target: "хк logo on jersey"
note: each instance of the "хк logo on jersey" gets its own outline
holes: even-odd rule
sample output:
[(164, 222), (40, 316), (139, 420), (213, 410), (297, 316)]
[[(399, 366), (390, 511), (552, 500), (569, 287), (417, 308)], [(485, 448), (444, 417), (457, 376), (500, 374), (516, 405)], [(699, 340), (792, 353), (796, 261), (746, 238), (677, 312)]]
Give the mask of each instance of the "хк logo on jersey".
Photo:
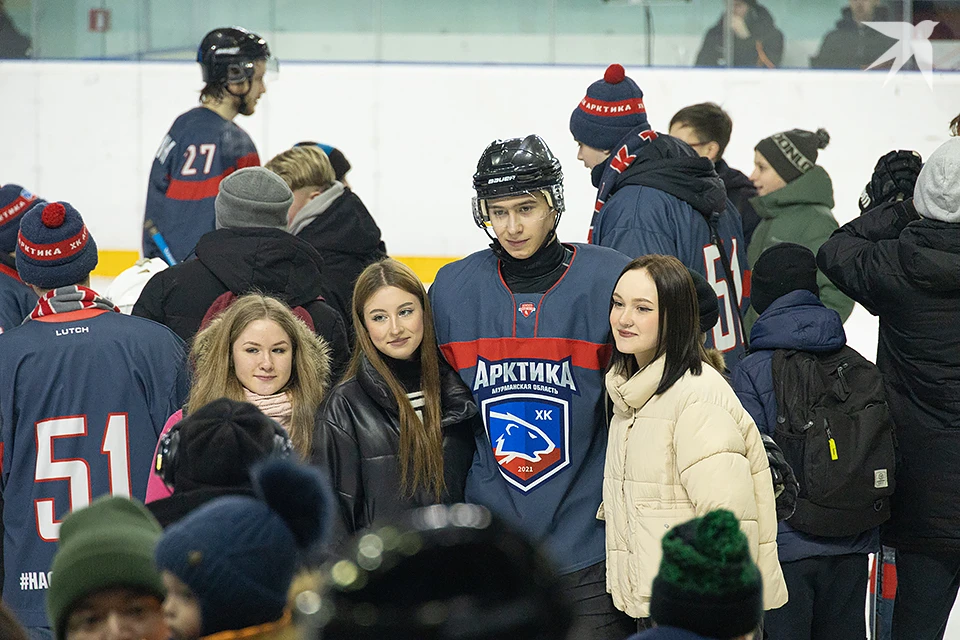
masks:
[(561, 399), (553, 400), (525, 394), (511, 394), (486, 400), (482, 404), (483, 415), (491, 446), (503, 476), (510, 484), (524, 492), (529, 491), (555, 474), (569, 464), (569, 407), (567, 401)]

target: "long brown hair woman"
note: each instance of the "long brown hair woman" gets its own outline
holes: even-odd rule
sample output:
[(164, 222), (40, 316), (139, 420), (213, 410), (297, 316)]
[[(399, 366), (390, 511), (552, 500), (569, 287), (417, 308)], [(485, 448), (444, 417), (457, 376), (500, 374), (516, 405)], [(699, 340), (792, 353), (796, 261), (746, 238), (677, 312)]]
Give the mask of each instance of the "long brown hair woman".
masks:
[(413, 271), (395, 260), (387, 259), (368, 265), (355, 283), (352, 311), (356, 343), (346, 379), (331, 392), (320, 413), (315, 436), (315, 462), (329, 467), (340, 502), (342, 518), (341, 537), (367, 527), (376, 519), (391, 516), (410, 508), (441, 502), (462, 500), (465, 482), (475, 448), (473, 431), (477, 410), (469, 391), (438, 351), (429, 300), (423, 286)]

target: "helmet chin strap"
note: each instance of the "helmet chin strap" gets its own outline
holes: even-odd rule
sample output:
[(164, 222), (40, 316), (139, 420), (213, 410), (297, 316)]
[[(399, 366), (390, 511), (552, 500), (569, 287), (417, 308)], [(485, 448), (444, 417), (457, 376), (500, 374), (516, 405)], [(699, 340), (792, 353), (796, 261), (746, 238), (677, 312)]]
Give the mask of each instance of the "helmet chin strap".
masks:
[[(244, 81), (248, 85), (246, 91), (241, 94), (235, 93), (230, 89), (231, 83), (226, 84), (227, 93), (234, 97), (240, 98), (240, 102), (238, 106), (238, 112), (245, 115), (249, 106), (247, 98), (252, 88), (252, 82), (248, 79)], [(236, 85), (240, 83), (232, 83)]]

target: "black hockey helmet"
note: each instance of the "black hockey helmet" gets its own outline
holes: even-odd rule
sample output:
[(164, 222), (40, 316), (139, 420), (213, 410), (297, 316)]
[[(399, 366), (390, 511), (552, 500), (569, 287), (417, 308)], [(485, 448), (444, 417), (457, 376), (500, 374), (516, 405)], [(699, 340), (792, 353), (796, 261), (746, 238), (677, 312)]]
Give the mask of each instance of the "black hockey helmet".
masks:
[(547, 195), (549, 204), (557, 213), (557, 223), (564, 210), (563, 187), (563, 177), (561, 165), (542, 138), (534, 134), (525, 137), (493, 141), (484, 151), (479, 161), (473, 179), (476, 195), (473, 201), (474, 220), (479, 227), (486, 229), (490, 224), (485, 204), (485, 200), (542, 190)]
[(567, 637), (573, 619), (554, 570), (540, 552), (525, 538), (505, 526), (485, 508), (474, 504), (433, 505), (412, 511), (389, 524), (383, 524), (357, 536), (342, 559), (333, 562), (325, 568), (325, 589), (321, 592), (305, 592), (296, 597), (296, 614), (306, 616), (307, 638), (322, 640), (503, 640), (521, 638), (528, 640), (561, 640)]
[(226, 27), (213, 30), (204, 37), (197, 51), (197, 62), (201, 65), (203, 79), (206, 84), (227, 84), (240, 83), (250, 79), (254, 73), (254, 62), (258, 60), (268, 60), (271, 56), (269, 47), (265, 39), (258, 35), (239, 27)]

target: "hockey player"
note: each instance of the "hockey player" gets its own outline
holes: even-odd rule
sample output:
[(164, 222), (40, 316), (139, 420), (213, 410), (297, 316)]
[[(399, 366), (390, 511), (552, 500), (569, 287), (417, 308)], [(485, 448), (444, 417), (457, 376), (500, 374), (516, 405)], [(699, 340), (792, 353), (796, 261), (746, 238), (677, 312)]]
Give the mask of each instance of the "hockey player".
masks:
[(648, 254), (675, 255), (687, 268), (701, 273), (714, 288), (720, 303), (720, 320), (708, 335), (707, 346), (717, 348), (724, 356), (728, 369), (733, 371), (745, 351), (740, 315), (748, 310), (749, 278), (741, 217), (727, 198), (725, 188), (709, 159), (699, 157), (691, 147), (676, 138), (655, 132), (648, 122), (641, 89), (626, 73), (620, 64), (609, 65), (603, 78), (591, 84), (570, 117), (570, 130), (579, 147), (578, 157), (590, 171), (598, 193), (588, 241), (620, 251), (633, 258)]
[(32, 207), (43, 201), (19, 185), (8, 184), (0, 188), (0, 333), (19, 325), (30, 312), (36, 303), (37, 297), (30, 287), (22, 282), (16, 269), (14, 254), (21, 217)]
[(175, 260), (180, 263), (190, 255), (202, 235), (214, 229), (214, 203), (220, 181), (235, 170), (260, 164), (258, 153), (249, 135), (233, 122), (237, 115), (253, 115), (260, 97), (266, 92), (264, 77), (271, 54), (266, 41), (258, 35), (239, 28), (218, 28), (206, 34), (199, 47), (197, 57), (206, 84), (200, 95), (201, 105), (179, 116), (157, 149), (149, 180), (142, 248), (145, 258), (162, 257), (162, 252), (153, 236), (154, 227), (161, 234)]
[(185, 345), (172, 331), (152, 321), (120, 314), (113, 304), (89, 288), (89, 273), (97, 263), (97, 248), (79, 213), (69, 204), (58, 202), (30, 209), (22, 218), (15, 258), (20, 276), (41, 298), (24, 323), (0, 335), (0, 485), (3, 497), (2, 521), (5, 529), (3, 599), (27, 628), (41, 629), (47, 626), (44, 597), (61, 522), (67, 514), (105, 493), (144, 499), (155, 445), (166, 418), (184, 404), (187, 388)]
[(444, 354), (474, 394), (485, 428), (478, 436), (477, 452), (466, 483), (466, 501), (484, 505), (547, 549), (564, 578), (569, 597), (577, 603), (578, 638), (622, 638), (633, 631), (632, 621), (614, 608), (606, 589), (604, 525), (596, 516), (601, 500), (607, 425), (603, 401), (604, 372), (611, 354), (608, 317), (612, 289), (628, 257), (610, 249), (580, 244), (560, 244), (555, 229), (564, 209), (561, 165), (539, 136), (491, 142), (480, 158), (475, 176), (474, 220), (492, 239), (490, 247), (440, 269), (430, 293), (437, 338)]

